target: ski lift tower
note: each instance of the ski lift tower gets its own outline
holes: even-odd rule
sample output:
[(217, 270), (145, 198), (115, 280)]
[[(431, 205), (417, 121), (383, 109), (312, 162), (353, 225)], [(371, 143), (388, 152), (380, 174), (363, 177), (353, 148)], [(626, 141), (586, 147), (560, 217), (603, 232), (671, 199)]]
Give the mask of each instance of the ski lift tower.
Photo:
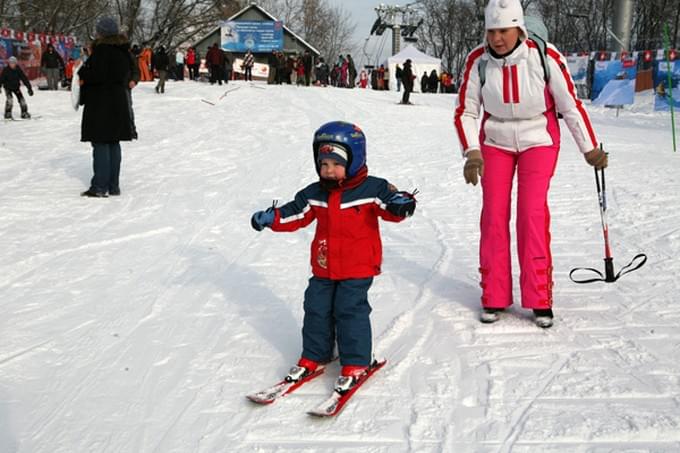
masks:
[(406, 41), (414, 42), (418, 40), (413, 35), (417, 29), (423, 22), (417, 10), (410, 4), (404, 6), (394, 5), (386, 5), (382, 3), (374, 9), (378, 16), (371, 29), (370, 34), (381, 35), (389, 28), (392, 30), (392, 55), (396, 54), (400, 51), (401, 37)]

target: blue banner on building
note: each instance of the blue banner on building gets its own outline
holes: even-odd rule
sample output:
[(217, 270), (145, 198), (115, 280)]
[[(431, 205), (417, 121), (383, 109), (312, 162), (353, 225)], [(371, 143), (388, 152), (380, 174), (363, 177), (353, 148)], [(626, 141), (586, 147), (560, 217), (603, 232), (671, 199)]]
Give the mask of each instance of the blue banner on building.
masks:
[(249, 50), (255, 53), (260, 52), (267, 53), (277, 50), (283, 50), (283, 23), (280, 21), (247, 21), (238, 20), (234, 21), (226, 21), (221, 23), (221, 46), (223, 50), (234, 52), (245, 52)]

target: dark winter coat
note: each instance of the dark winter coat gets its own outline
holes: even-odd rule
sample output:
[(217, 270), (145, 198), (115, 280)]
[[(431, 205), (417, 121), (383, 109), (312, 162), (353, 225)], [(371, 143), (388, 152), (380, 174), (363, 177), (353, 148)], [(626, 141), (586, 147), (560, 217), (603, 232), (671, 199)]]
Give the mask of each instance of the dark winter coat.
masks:
[(29, 80), (21, 68), (17, 65), (14, 70), (8, 66), (5, 67), (0, 75), (0, 86), (10, 91), (15, 91), (19, 90), (20, 86), (20, 82), (23, 82), (29, 91), (32, 91), (31, 85)]
[(413, 91), (413, 76), (411, 64), (407, 62), (402, 69), (402, 75), (401, 79), (404, 86), (408, 91)]
[(435, 70), (434, 70), (430, 73), (428, 87), (430, 92), (433, 93), (437, 93), (439, 84), (439, 79), (437, 74)]
[(131, 140), (133, 135), (132, 129), (131, 110), (128, 101), (128, 85), (132, 75), (132, 61), (130, 57), (129, 44), (123, 35), (106, 37), (94, 42), (91, 55), (80, 69), (78, 73), (83, 85), (81, 89), (81, 99), (84, 105), (81, 127), (81, 141), (111, 143)]
[(55, 68), (61, 68), (65, 66), (62, 57), (54, 50), (50, 51), (47, 51), (42, 54), (41, 61), (41, 67), (54, 69)]
[(311, 73), (311, 71), (313, 61), (312, 56), (310, 53), (306, 52), (303, 56), (303, 63), (305, 70), (306, 75)]
[(425, 72), (421, 78), (421, 92), (423, 93), (427, 93), (429, 90), (429, 77)]
[(222, 66), (224, 63), (224, 58), (222, 50), (216, 47), (211, 47), (208, 51), (206, 55), (206, 63), (209, 65), (218, 66)]
[(162, 48), (155, 52), (152, 58), (152, 68), (159, 71), (167, 71), (170, 64), (170, 60), (167, 54), (163, 48)]
[(386, 203), (393, 194), (393, 190), (385, 179), (368, 176), (364, 166), (363, 171), (347, 182), (349, 187), (325, 190), (320, 182), (314, 183), (297, 193), (294, 200), (275, 210), (275, 219), (271, 227), (273, 231), (293, 231), (306, 226), (316, 219), (316, 233), (311, 245), (311, 262), (313, 275), (317, 277), (338, 280), (373, 277), (381, 272), (382, 252), (378, 218), (394, 222), (401, 222), (405, 218), (395, 216), (385, 209)]

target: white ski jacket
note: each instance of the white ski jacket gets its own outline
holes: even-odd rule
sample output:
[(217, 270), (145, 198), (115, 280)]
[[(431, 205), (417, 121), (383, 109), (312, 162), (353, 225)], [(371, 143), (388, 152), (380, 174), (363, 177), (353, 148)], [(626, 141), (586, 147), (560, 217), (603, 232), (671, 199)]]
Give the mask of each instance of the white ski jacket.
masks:
[[(559, 143), (559, 131), (555, 111), (562, 115), (581, 152), (585, 153), (597, 147), (598, 143), (589, 117), (581, 101), (577, 98), (573, 81), (567, 67), (565, 57), (552, 45), (548, 43), (546, 61), (549, 66), (550, 76), (546, 83), (538, 46), (531, 39), (526, 39), (509, 55), (503, 58), (495, 58), (481, 45), (471, 51), (467, 58), (454, 116), (454, 122), (461, 144), (463, 155), (474, 149), (480, 149), (480, 143), (511, 152), (520, 152), (538, 146), (548, 146)], [(485, 82), (481, 87), (479, 71), (479, 59), (486, 59)], [(479, 119), (482, 106), (484, 110), (480, 131)]]

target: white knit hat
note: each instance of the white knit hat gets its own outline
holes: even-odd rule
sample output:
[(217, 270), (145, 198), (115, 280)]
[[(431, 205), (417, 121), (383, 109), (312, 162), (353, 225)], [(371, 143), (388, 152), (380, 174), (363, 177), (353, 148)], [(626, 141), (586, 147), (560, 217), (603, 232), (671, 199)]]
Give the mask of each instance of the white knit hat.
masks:
[(485, 30), (519, 27), (522, 31), (525, 37), (529, 35), (528, 34), (525, 26), (523, 9), (520, 0), (490, 0), (485, 10)]

